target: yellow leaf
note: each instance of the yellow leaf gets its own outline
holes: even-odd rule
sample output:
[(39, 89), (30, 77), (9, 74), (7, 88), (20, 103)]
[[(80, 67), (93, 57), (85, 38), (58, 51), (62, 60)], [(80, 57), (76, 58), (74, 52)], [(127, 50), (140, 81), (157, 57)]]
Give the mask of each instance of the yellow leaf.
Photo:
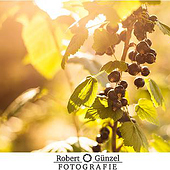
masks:
[(24, 25), (22, 34), (24, 42), (28, 52), (28, 56), (30, 57), (30, 62), (45, 78), (49, 79), (53, 78), (56, 73), (60, 68), (61, 58), (60, 50), (57, 47), (57, 45), (49, 26), (47, 21), (42, 14), (38, 14), (33, 17), (33, 18), (28, 24)]

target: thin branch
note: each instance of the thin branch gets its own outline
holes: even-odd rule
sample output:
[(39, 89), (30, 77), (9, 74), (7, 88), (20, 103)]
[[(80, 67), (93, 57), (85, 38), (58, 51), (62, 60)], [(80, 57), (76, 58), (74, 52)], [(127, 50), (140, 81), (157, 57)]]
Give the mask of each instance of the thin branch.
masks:
[(127, 53), (129, 48), (129, 44), (131, 36), (132, 30), (134, 28), (128, 28), (126, 34), (126, 40), (124, 46), (123, 55), (122, 53), (121, 61), (125, 61), (126, 59)]

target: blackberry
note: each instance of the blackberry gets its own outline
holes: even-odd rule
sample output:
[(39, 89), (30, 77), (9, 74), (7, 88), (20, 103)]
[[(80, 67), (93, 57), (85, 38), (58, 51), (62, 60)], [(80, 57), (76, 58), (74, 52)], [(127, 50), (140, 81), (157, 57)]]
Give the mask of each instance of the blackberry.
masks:
[(137, 88), (140, 88), (144, 86), (145, 84), (145, 83), (144, 79), (140, 78), (136, 78), (134, 82), (135, 86), (137, 86)]

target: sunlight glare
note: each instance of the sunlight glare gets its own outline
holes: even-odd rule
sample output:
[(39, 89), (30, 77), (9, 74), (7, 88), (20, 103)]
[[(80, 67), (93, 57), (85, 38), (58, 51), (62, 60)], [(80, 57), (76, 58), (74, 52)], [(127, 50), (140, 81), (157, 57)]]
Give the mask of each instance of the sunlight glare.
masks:
[(67, 10), (63, 8), (63, 2), (69, 1), (67, 0), (35, 0), (35, 2), (38, 6), (40, 8), (46, 12), (48, 13), (48, 15), (52, 18), (50, 19), (55, 19), (59, 16), (64, 15), (70, 15), (70, 12)]

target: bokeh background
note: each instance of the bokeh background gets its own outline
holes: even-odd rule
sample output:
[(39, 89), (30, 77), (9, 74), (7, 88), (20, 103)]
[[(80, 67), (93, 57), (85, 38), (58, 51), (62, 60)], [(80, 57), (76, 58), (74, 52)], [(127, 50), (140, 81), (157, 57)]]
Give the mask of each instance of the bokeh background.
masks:
[[(80, 135), (95, 140), (95, 137), (101, 125), (100, 121), (85, 123), (84, 114), (80, 112), (76, 115), (68, 113), (66, 108), (68, 100), (74, 89), (84, 78), (91, 73), (95, 74), (99, 71), (100, 67), (112, 58), (106, 55), (102, 56), (94, 56), (95, 52), (91, 47), (93, 43), (93, 37), (90, 36), (78, 53), (73, 56), (67, 65), (65, 70), (61, 70), (60, 64), (62, 59), (62, 55), (68, 44), (73, 34), (69, 29), (72, 24), (80, 18), (87, 15), (87, 11), (82, 7), (81, 1), (61, 1), (50, 0), (46, 1), (40, 0), (35, 1), (17, 2), (16, 1), (10, 2), (0, 1), (0, 111), (2, 122), (0, 128), (0, 152), (31, 151), (41, 149), (51, 142), (65, 140), (70, 137)], [(170, 44), (170, 36), (164, 35), (157, 27), (155, 32), (149, 36), (153, 43), (153, 48), (157, 51), (158, 55), (156, 63), (149, 66), (151, 71), (150, 77), (157, 82), (164, 96), (166, 107), (166, 112), (159, 108), (157, 110), (160, 123), (159, 127), (140, 120), (136, 117), (133, 107), (137, 102), (140, 97), (150, 97), (146, 89), (137, 90), (133, 84), (133, 77), (125, 74), (122, 77), (129, 82), (128, 91), (129, 92), (130, 110), (131, 115), (135, 117), (141, 126), (150, 142), (152, 139), (152, 133), (156, 133), (166, 140), (170, 140), (170, 68), (170, 58), (169, 54)], [(170, 26), (169, 14), (170, 2), (163, 1), (159, 4), (155, 5), (148, 5), (149, 13), (157, 15), (158, 19)], [(131, 10), (136, 8), (136, 3), (132, 2), (126, 6), (124, 1), (118, 13), (124, 13), (125, 8)], [(104, 21), (104, 16), (102, 15), (88, 23), (88, 27), (100, 23)], [(101, 84), (98, 91), (104, 89), (103, 85), (107, 82), (106, 75), (100, 77)], [(116, 49), (116, 56), (120, 58), (123, 45), (122, 42)], [(37, 93), (40, 88), (41, 92), (34, 100), (29, 100), (32, 94)], [(20, 97), (25, 91), (32, 88), (32, 92)], [(8, 120), (4, 121), (2, 115), (9, 114)], [(92, 34), (94, 30), (94, 26), (88, 31)], [(137, 42), (134, 36), (131, 40)]]

